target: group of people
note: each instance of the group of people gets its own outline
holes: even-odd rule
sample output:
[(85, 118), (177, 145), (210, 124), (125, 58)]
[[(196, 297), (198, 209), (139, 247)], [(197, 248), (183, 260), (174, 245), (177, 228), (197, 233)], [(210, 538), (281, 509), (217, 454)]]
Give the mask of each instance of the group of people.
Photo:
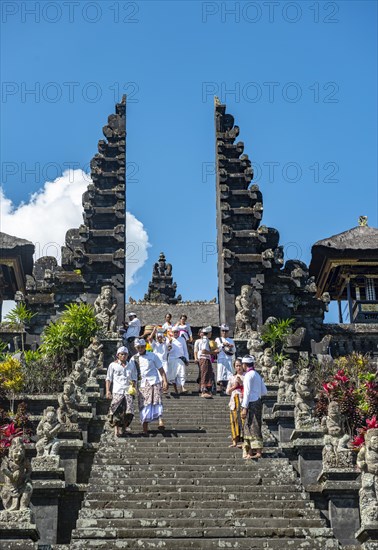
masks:
[[(172, 324), (172, 316), (168, 313), (162, 326), (156, 326), (140, 337), (141, 324), (135, 313), (129, 313), (129, 323), (124, 324), (122, 334), (125, 345), (118, 348), (116, 359), (109, 366), (106, 379), (106, 397), (112, 399), (110, 407), (110, 420), (114, 428), (116, 436), (120, 436), (126, 431), (130, 431), (130, 426), (135, 414), (135, 401), (138, 400), (140, 420), (143, 426), (143, 433), (148, 435), (148, 423), (158, 419), (158, 428), (164, 431), (162, 394), (167, 392), (171, 384), (176, 394), (186, 394), (186, 367), (189, 363), (189, 354), (188, 349), (193, 343), (192, 331), (186, 315), (182, 315), (178, 323)], [(266, 388), (260, 375), (254, 368), (255, 358), (249, 355), (242, 358), (235, 358), (235, 343), (229, 336), (229, 327), (224, 323), (220, 327), (220, 336), (212, 340), (212, 326), (204, 327), (199, 332), (199, 337), (193, 344), (194, 359), (199, 367), (199, 396), (210, 400), (216, 391), (213, 363), (216, 362), (216, 377), (220, 394), (230, 394), (230, 415), (232, 442), (232, 447), (242, 447), (244, 459), (261, 457), (262, 447), (262, 406), (261, 397), (266, 394)]]

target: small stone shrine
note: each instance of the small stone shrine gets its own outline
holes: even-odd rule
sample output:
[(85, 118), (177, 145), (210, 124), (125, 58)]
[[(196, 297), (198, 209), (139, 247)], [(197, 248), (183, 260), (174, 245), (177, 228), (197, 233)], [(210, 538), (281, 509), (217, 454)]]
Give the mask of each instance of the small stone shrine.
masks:
[(152, 279), (148, 286), (148, 291), (144, 297), (144, 301), (149, 302), (172, 304), (176, 304), (182, 301), (181, 295), (176, 296), (177, 283), (173, 282), (172, 271), (172, 265), (166, 262), (165, 254), (161, 251), (158, 262), (155, 263), (153, 267)]

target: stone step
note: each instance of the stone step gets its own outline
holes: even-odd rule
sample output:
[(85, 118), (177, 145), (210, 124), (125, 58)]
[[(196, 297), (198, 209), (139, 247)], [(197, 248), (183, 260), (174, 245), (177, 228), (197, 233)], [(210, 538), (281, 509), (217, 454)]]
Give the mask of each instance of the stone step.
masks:
[[(184, 459), (179, 456), (172, 457), (171, 455), (146, 458), (146, 453), (138, 457), (123, 458), (95, 459), (95, 464), (99, 466), (122, 466), (126, 465), (131, 466), (151, 466), (171, 468), (176, 468), (197, 467), (196, 470), (211, 469), (221, 467), (234, 466), (241, 473), (247, 468), (254, 471), (254, 464), (265, 464), (266, 458), (262, 460), (243, 461), (241, 457), (241, 453), (234, 456), (224, 457), (220, 460), (216, 458), (193, 457)], [(281, 467), (280, 463), (276, 462), (277, 466), (270, 466), (265, 469), (275, 471)]]
[(319, 518), (313, 519), (303, 518), (225, 518), (217, 519), (209, 518), (205, 512), (202, 518), (141, 518), (137, 519), (123, 518), (102, 519), (90, 518), (85, 518), (77, 520), (76, 531), (83, 529), (118, 529), (116, 530), (147, 529), (153, 528), (162, 529), (198, 529), (203, 528), (207, 529), (214, 528), (268, 528), (276, 530), (286, 528), (313, 528), (317, 527), (321, 528), (325, 526), (325, 521)]
[[(182, 500), (176, 498), (176, 495), (172, 498), (140, 499), (140, 495), (128, 495), (127, 501), (124, 499), (117, 500), (113, 494), (113, 499), (93, 500), (89, 498), (84, 502), (82, 510), (90, 509), (93, 510), (102, 510), (106, 509), (113, 510), (126, 510), (154, 510), (181, 509), (184, 507), (189, 510), (207, 509), (209, 506), (209, 499), (203, 500), (199, 499), (196, 493), (195, 498)], [(267, 516), (271, 508), (293, 509), (297, 510), (302, 509), (315, 509), (314, 504), (304, 492), (299, 494), (294, 494), (289, 497), (285, 494), (279, 495), (271, 495), (271, 498), (264, 497), (263, 501), (259, 502), (259, 508), (266, 511)], [(251, 499), (233, 499), (218, 498), (215, 496), (212, 500), (211, 504), (216, 505), (218, 510), (225, 508), (228, 512), (232, 506), (232, 509), (244, 509), (249, 510), (251, 506)]]
[[(165, 499), (190, 500), (197, 500), (200, 502), (204, 500), (213, 500), (217, 498), (220, 500), (237, 501), (242, 496), (241, 500), (257, 498), (274, 500), (279, 498), (283, 498), (297, 500), (301, 498), (302, 493), (293, 491), (286, 487), (273, 486), (262, 487), (260, 486), (239, 488), (235, 491), (215, 487), (205, 490), (200, 486), (193, 486), (180, 487), (175, 490), (172, 486), (161, 487), (153, 486), (150, 487), (148, 493), (140, 486), (129, 487), (124, 491), (119, 491), (117, 495), (120, 499), (127, 499), (127, 501), (138, 500), (143, 496), (149, 500), (160, 497)], [(106, 500), (111, 501), (115, 496), (114, 491), (96, 491), (95, 487), (89, 488), (87, 495), (88, 500)]]
[[(133, 507), (133, 509), (99, 509), (81, 508), (79, 515), (80, 519), (87, 518), (111, 519), (118, 518), (155, 518), (159, 519), (170, 518), (191, 518), (195, 517), (218, 518), (263, 518), (267, 520), (270, 518), (296, 518), (319, 519), (319, 512), (314, 508), (308, 507), (306, 502), (299, 501), (296, 507), (292, 508), (284, 507), (285, 503), (278, 502), (273, 505), (269, 502), (269, 508), (218, 508), (209, 508), (199, 509), (195, 508), (191, 509), (186, 508), (162, 509), (141, 509)], [(278, 507), (280, 503), (282, 506)]]
[[(165, 490), (167, 486), (179, 486), (183, 488), (182, 490), (187, 490), (187, 487), (192, 487), (200, 486), (203, 490), (220, 488), (222, 491), (233, 488), (238, 491), (242, 488), (246, 488), (258, 486), (263, 487), (277, 486), (277, 479), (263, 478), (257, 475), (248, 480), (248, 487), (246, 487), (246, 481), (241, 477), (235, 479), (224, 477), (214, 477), (208, 476), (201, 478), (194, 478), (164, 477), (160, 476), (147, 478), (144, 476), (135, 477), (132, 472), (128, 477), (124, 476), (120, 479), (111, 478), (105, 479), (98, 478), (94, 483), (97, 491), (104, 490), (123, 490), (133, 487), (143, 487)], [(293, 479), (290, 487), (292, 491), (301, 490), (301, 486), (299, 482)], [(285, 481), (290, 483), (290, 480), (285, 477)]]
[(158, 544), (155, 540), (140, 538), (136, 539), (110, 540), (76, 540), (71, 543), (70, 550), (83, 550), (89, 548), (94, 548), (97, 550), (122, 550), (128, 548), (137, 549), (159, 549), (176, 550), (181, 547), (183, 550), (194, 549), (210, 550), (217, 549), (258, 550), (339, 550), (340, 546), (336, 540), (323, 538), (300, 539), (286, 538), (275, 540), (268, 538), (261, 538), (253, 540), (249, 538), (233, 538), (214, 538), (200, 539), (196, 538), (172, 539), (159, 540)]
[[(207, 478), (212, 479), (217, 478), (222, 479), (233, 474), (240, 474), (240, 468), (238, 464), (233, 467), (221, 466), (218, 468), (210, 466), (206, 469), (193, 466), (189, 467), (185, 465), (177, 466), (168, 466), (159, 468), (156, 464), (144, 465), (133, 464), (128, 466), (122, 466), (108, 465), (105, 472), (101, 467), (95, 466), (92, 470), (91, 475), (93, 479), (100, 478), (109, 478), (115, 476), (119, 478), (127, 478), (131, 477), (136, 478), (144, 477), (147, 479), (162, 477), (171, 478), (181, 478), (198, 479)], [(289, 479), (297, 480), (296, 474), (288, 468), (283, 468), (278, 472), (274, 468), (267, 469), (262, 467), (250, 469), (252, 473), (263, 478), (278, 477), (285, 476), (285, 479)]]
[(296, 538), (300, 539), (321, 537), (325, 539), (332, 537), (332, 531), (324, 527), (284, 527), (280, 528), (262, 527), (214, 527), (204, 528), (199, 526), (195, 528), (139, 528), (135, 529), (123, 528), (118, 529), (112, 528), (90, 528), (74, 530), (72, 534), (73, 539), (81, 538), (90, 539), (100, 539), (104, 538), (109, 539), (137, 539), (146, 538), (158, 540), (165, 539), (178, 539), (177, 543), (181, 545), (179, 541), (184, 541), (188, 538), (239, 538), (243, 537), (256, 538), (267, 538), (271, 539), (278, 538)]

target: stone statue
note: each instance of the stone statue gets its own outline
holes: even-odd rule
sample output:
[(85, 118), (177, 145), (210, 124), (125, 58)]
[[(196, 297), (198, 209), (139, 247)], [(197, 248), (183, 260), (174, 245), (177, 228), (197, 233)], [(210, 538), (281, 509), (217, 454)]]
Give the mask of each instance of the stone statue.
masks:
[(104, 358), (103, 347), (104, 347), (97, 336), (94, 336), (91, 341), (90, 346), (89, 344), (89, 349), (93, 350), (93, 351), (97, 358), (97, 364), (99, 368), (102, 368), (104, 364)]
[(117, 303), (113, 298), (112, 292), (112, 288), (109, 284), (101, 288), (100, 296), (97, 297), (94, 303), (94, 307), (96, 315), (96, 318), (104, 332), (107, 334), (116, 332), (117, 318), (115, 312), (117, 307)]
[(267, 347), (262, 354), (259, 359), (258, 362), (261, 368), (261, 374), (266, 382), (270, 382), (270, 373), (272, 368), (275, 364), (273, 352), (272, 348)]
[(249, 285), (243, 285), (241, 288), (241, 294), (236, 297), (235, 304), (237, 310), (235, 320), (235, 338), (242, 339), (249, 339), (252, 332), (256, 330), (257, 326), (256, 317), (257, 319), (257, 309), (258, 305), (254, 297), (254, 293), (252, 287)]
[(314, 407), (315, 387), (314, 380), (310, 368), (302, 368), (299, 373), (295, 386), (296, 393), (295, 400), (294, 419), (295, 417), (295, 428), (298, 430), (319, 428), (319, 423), (313, 414)]
[(59, 432), (61, 428), (61, 424), (58, 420), (54, 407), (50, 406), (43, 411), (43, 417), (38, 424), (36, 432), (39, 438), (36, 444), (37, 457), (56, 456), (58, 453), (60, 443), (56, 436)]
[(85, 349), (84, 354), (81, 360), (84, 366), (84, 368), (88, 381), (89, 379), (92, 381), (96, 380), (96, 376), (98, 368), (98, 358), (91, 346)]
[(323, 417), (321, 422), (321, 426), (325, 434), (323, 452), (322, 450), (323, 470), (327, 470), (333, 468), (353, 468), (353, 452), (350, 447), (350, 436), (345, 433), (343, 417), (340, 411), (339, 404), (335, 401), (331, 401), (328, 406), (327, 416)]
[(73, 426), (77, 422), (78, 416), (78, 406), (79, 404), (76, 395), (75, 389), (73, 384), (70, 380), (65, 382), (63, 388), (63, 392), (58, 395), (58, 401), (59, 407), (57, 411), (57, 416), (60, 423), (65, 424), (69, 428)]
[(263, 352), (263, 347), (264, 343), (258, 331), (251, 331), (250, 336), (247, 342), (247, 347), (249, 351), (249, 353), (255, 357), (257, 362), (259, 359)]
[(4, 482), (2, 486), (0, 494), (5, 510), (12, 511), (29, 509), (31, 497), (33, 490), (31, 479), (31, 467), (29, 462), (26, 458), (25, 447), (20, 437), (14, 438), (9, 449), (9, 456), (2, 459), (1, 470), (4, 476)]
[(365, 435), (365, 442), (358, 454), (357, 459), (357, 465), (362, 472), (361, 487), (359, 495), (360, 501), (361, 527), (371, 526), (373, 523), (377, 528), (378, 520), (378, 428), (368, 429)]
[(274, 384), (278, 383), (279, 381), (279, 369), (278, 365), (275, 364), (271, 367), (268, 378), (269, 383)]
[(292, 360), (287, 358), (284, 362), (279, 374), (279, 387), (277, 397), (277, 403), (287, 403), (294, 404), (295, 400), (295, 379), (296, 375)]
[(74, 368), (69, 378), (70, 378), (73, 384), (76, 395), (80, 403), (87, 403), (88, 401), (86, 394), (86, 383), (88, 378), (87, 374), (85, 370), (85, 364), (86, 364), (84, 359), (79, 359), (75, 364)]
[(317, 291), (317, 286), (315, 280), (315, 276), (311, 276), (311, 278), (310, 276), (306, 282), (305, 289), (305, 290), (311, 293), (315, 294)]

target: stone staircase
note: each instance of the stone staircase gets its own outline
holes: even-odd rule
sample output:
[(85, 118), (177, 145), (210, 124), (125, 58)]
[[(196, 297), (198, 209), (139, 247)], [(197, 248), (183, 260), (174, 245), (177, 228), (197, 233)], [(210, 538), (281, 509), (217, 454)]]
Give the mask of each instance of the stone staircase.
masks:
[[(341, 547), (307, 495), (289, 461), (280, 454), (272, 435), (264, 427), (265, 450), (263, 458), (257, 461), (243, 461), (241, 450), (230, 448), (228, 397), (215, 396), (212, 400), (199, 399), (197, 384), (191, 381), (187, 387), (193, 393), (164, 399), (166, 432), (160, 434), (151, 423), (152, 432), (148, 438), (141, 435), (141, 426), (138, 418), (134, 419), (132, 434), (116, 439), (109, 428), (104, 432), (93, 465), (88, 489), (69, 548), (74, 549), (94, 548), (98, 549), (147, 548), (187, 549), (237, 548), (255, 550), (336, 549)], [(197, 376), (197, 367), (191, 363), (187, 377), (193, 381)]]

